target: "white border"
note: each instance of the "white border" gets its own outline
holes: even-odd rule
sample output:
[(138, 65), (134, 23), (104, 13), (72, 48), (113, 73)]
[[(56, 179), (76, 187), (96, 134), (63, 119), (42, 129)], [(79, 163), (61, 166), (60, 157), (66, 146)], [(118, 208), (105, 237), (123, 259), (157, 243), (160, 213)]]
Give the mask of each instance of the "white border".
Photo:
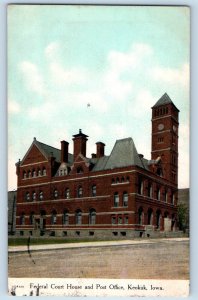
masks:
[[(1, 242), (0, 253), (0, 264), (1, 268), (0, 279), (0, 299), (10, 299), (7, 293), (7, 123), (6, 125), (7, 119), (6, 114), (7, 110), (6, 97), (6, 6), (8, 3), (29, 4), (80, 4), (105, 4), (154, 5), (187, 5), (191, 7), (191, 33), (192, 37), (191, 60), (191, 148), (190, 155), (191, 153), (190, 187), (191, 205), (190, 209), (191, 217), (191, 293), (189, 299), (198, 299), (198, 287), (197, 283), (198, 269), (198, 260), (197, 255), (198, 251), (197, 232), (198, 225), (196, 224), (198, 208), (198, 203), (196, 195), (197, 178), (196, 170), (198, 166), (198, 161), (197, 157), (198, 149), (197, 135), (198, 121), (197, 115), (198, 111), (198, 93), (197, 89), (198, 65), (198, 60), (196, 55), (198, 51), (197, 33), (198, 29), (198, 0), (192, 0), (181, 1), (177, 0), (168, 0), (164, 1), (158, 0), (152, 1), (148, 0), (144, 1), (140, 0), (132, 1), (134, 0), (123, 1), (119, 0), (115, 1), (109, 1), (103, 0), (99, 1), (93, 0), (86, 1), (78, 0), (79, 1), (72, 0), (68, 1), (60, 0), (58, 1), (54, 0), (45, 0), (41, 1), (37, 0), (28, 1), (22, 0), (15, 1), (1, 0), (0, 3), (0, 83), (0, 136), (1, 140), (0, 149), (0, 184), (1, 203), (0, 218), (0, 238)], [(153, 298), (147, 297), (146, 299), (155, 299)], [(165, 299), (175, 299), (169, 297)], [(50, 297), (47, 299), (55, 299)], [(21, 300), (21, 297), (16, 298)]]

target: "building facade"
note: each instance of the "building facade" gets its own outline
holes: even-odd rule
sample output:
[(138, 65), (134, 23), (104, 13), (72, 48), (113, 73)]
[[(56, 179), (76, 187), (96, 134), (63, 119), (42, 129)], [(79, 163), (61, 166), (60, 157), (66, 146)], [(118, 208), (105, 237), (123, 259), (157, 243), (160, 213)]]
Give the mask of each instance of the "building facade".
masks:
[(87, 157), (86, 152), (88, 137), (80, 129), (78, 134), (73, 135), (74, 152), (69, 154), (69, 143), (61, 140), (61, 150), (42, 143), (34, 139), (24, 158), (16, 164), (16, 171), (18, 179), (17, 198), (16, 231), (19, 235), (84, 237), (95, 237), (99, 238), (110, 237), (132, 237), (145, 235), (149, 236), (161, 232), (169, 232), (177, 230), (178, 164), (178, 121), (179, 111), (167, 94), (164, 94), (152, 108), (152, 129), (151, 136), (152, 140), (151, 159), (146, 159), (142, 154), (138, 154), (132, 138), (117, 140), (109, 156), (105, 155), (105, 144), (101, 142), (96, 142), (96, 151), (91, 158)]

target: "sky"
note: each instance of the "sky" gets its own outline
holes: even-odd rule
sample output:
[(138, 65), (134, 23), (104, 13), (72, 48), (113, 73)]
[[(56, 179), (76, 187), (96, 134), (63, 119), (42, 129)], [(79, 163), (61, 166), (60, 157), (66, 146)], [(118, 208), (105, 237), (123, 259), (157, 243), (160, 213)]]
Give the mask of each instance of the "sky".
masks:
[(106, 145), (104, 154), (109, 155), (117, 139), (132, 137), (135, 143), (138, 153), (142, 153), (147, 159), (151, 159), (151, 108), (165, 92), (166, 92), (180, 111), (179, 120), (179, 188), (189, 188), (189, 87), (190, 37), (189, 10), (185, 7), (124, 6), (116, 7), (111, 6), (21, 5), (10, 5), (8, 9), (8, 190), (17, 189), (15, 164), (18, 160), (23, 158), (35, 137), (40, 141), (60, 149), (60, 140), (66, 140), (70, 143), (68, 152), (73, 153), (73, 146), (72, 135), (78, 133), (80, 128), (89, 138), (87, 145), (87, 157), (96, 151), (96, 141), (103, 141)]

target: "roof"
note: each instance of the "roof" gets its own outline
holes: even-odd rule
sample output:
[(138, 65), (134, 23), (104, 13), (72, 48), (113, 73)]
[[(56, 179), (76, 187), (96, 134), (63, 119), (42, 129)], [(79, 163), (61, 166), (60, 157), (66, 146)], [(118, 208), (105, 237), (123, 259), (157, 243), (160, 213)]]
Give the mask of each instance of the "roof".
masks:
[(147, 160), (143, 158), (140, 158), (137, 151), (134, 143), (132, 138), (124, 138), (126, 139), (117, 140), (114, 146), (110, 155), (111, 156), (105, 156), (100, 158), (94, 167), (93, 170), (94, 171), (104, 170), (117, 168), (131, 166), (139, 166), (139, 167), (147, 169)]
[(75, 138), (81, 137), (85, 137), (84, 138), (88, 137), (88, 136), (81, 132), (83, 131), (80, 129), (79, 128), (79, 133), (72, 136)]
[(177, 110), (178, 110), (176, 106), (174, 104), (171, 99), (166, 92), (155, 104), (152, 108), (154, 108), (160, 106), (169, 104), (173, 104)]

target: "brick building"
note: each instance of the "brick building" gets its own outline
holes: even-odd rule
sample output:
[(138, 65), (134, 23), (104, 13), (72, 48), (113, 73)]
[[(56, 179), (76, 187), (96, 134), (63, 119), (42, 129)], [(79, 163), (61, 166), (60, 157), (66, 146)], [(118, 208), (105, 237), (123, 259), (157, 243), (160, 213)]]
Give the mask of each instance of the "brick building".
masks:
[(86, 155), (88, 137), (80, 129), (78, 134), (73, 135), (74, 150), (73, 154), (69, 154), (69, 143), (61, 140), (61, 150), (42, 143), (34, 139), (24, 158), (16, 164), (18, 178), (16, 228), (17, 234), (24, 235), (65, 236), (72, 237), (76, 236), (83, 237), (129, 237), (140, 236), (145, 233), (150, 235), (162, 232), (175, 231), (177, 226), (178, 170), (178, 117), (179, 111), (167, 94), (164, 94), (152, 108), (152, 142), (151, 159), (146, 159), (142, 154), (138, 154), (132, 138), (128, 138), (117, 140), (109, 156), (105, 155), (105, 144), (101, 142), (96, 142), (96, 152), (90, 159)]

